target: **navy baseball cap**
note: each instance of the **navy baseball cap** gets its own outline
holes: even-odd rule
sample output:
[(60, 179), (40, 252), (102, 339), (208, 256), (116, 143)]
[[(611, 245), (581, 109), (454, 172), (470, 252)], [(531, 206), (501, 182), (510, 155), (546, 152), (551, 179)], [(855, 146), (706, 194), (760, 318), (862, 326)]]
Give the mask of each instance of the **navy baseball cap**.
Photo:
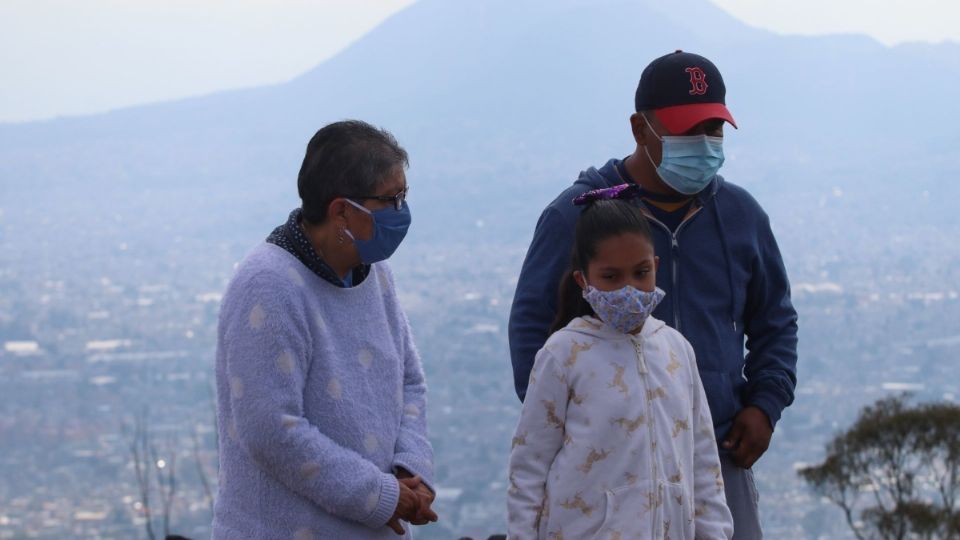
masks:
[(682, 134), (704, 120), (721, 119), (736, 127), (736, 123), (725, 105), (725, 87), (721, 74), (714, 64), (702, 56), (678, 50), (653, 60), (643, 71), (635, 95), (636, 112), (652, 110), (659, 121), (671, 134)]

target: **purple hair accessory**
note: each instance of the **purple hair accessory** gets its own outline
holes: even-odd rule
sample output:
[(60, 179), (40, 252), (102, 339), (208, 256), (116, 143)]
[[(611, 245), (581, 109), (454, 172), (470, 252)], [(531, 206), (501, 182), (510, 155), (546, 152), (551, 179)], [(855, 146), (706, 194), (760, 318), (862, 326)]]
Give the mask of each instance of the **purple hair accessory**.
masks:
[(580, 195), (573, 199), (573, 204), (579, 206), (586, 205), (598, 200), (617, 199), (631, 199), (640, 196), (640, 189), (639, 185), (632, 183), (625, 183), (612, 187), (592, 190)]

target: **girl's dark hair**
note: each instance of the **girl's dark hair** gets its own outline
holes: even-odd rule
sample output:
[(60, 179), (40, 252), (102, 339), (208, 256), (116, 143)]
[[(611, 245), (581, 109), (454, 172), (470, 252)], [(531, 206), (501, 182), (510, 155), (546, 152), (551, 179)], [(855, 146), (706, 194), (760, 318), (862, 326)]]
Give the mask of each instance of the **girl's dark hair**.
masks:
[(628, 233), (640, 234), (652, 242), (652, 234), (648, 223), (638, 206), (626, 200), (618, 199), (603, 199), (590, 202), (581, 213), (576, 224), (570, 265), (560, 282), (557, 314), (549, 332), (552, 333), (564, 327), (575, 318), (588, 315), (595, 316), (594, 311), (582, 296), (582, 290), (575, 280), (573, 274), (577, 270), (585, 275), (589, 262), (596, 256), (597, 246), (606, 239)]

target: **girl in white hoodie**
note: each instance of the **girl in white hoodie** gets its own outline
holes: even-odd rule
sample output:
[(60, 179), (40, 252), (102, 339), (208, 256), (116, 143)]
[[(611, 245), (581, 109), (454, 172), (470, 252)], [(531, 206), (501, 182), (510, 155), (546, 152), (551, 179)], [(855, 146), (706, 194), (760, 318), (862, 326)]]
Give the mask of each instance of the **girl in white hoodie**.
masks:
[(638, 208), (624, 199), (637, 196), (637, 186), (627, 185), (586, 193), (574, 202), (587, 205), (577, 222), (571, 268), (561, 284), (559, 311), (553, 333), (537, 354), (511, 452), (508, 503), (508, 534), (511, 539), (577, 540), (582, 539), (727, 539), (733, 536), (733, 522), (725, 501), (720, 465), (709, 411), (691, 346), (682, 335), (650, 315), (665, 293), (656, 287), (657, 259), (648, 224)]

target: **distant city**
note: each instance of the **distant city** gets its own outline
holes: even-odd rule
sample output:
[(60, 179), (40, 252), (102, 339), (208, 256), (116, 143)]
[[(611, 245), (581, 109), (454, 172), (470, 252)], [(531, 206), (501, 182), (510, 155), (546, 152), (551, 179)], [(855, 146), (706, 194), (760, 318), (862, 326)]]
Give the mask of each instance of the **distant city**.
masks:
[[(164, 249), (148, 253), (133, 240), (104, 242), (132, 234), (122, 213), (83, 234), (102, 239), (91, 244), (64, 242), (55, 249), (22, 232), (29, 220), (21, 209), (4, 208), (0, 224), (3, 246), (0, 264), (0, 461), (0, 538), (144, 538), (144, 513), (131, 450), (137, 417), (142, 415), (158, 460), (176, 466), (177, 487), (171, 513), (171, 532), (198, 538), (209, 536), (210, 499), (202, 481), (215, 483), (217, 467), (212, 378), (217, 313), (221, 294), (236, 262), (261, 237), (228, 235), (218, 244), (198, 239), (173, 238)], [(851, 422), (859, 407), (885, 395), (910, 390), (920, 399), (956, 400), (960, 389), (954, 370), (960, 343), (960, 254), (940, 248), (955, 239), (956, 229), (900, 231), (886, 243), (871, 242), (871, 231), (848, 229), (843, 258), (821, 248), (821, 237), (837, 231), (797, 228), (796, 223), (836, 209), (789, 211), (774, 203), (774, 220), (793, 280), (794, 297), (801, 316), (801, 360), (797, 400), (778, 425), (773, 445), (758, 467), (764, 522), (772, 538), (843, 538), (848, 534), (840, 512), (811, 494), (794, 473), (798, 466), (820, 460), (826, 439)], [(415, 240), (403, 246), (393, 262), (401, 299), (410, 316), (428, 377), (430, 430), (437, 457), (439, 523), (419, 530), (420, 538), (482, 537), (505, 530), (506, 467), (510, 440), (520, 406), (513, 392), (505, 328), (526, 238), (508, 241), (437, 245)], [(158, 490), (150, 500), (155, 520), (161, 511)], [(515, 226), (532, 230), (536, 209), (530, 208), (527, 223)]]

